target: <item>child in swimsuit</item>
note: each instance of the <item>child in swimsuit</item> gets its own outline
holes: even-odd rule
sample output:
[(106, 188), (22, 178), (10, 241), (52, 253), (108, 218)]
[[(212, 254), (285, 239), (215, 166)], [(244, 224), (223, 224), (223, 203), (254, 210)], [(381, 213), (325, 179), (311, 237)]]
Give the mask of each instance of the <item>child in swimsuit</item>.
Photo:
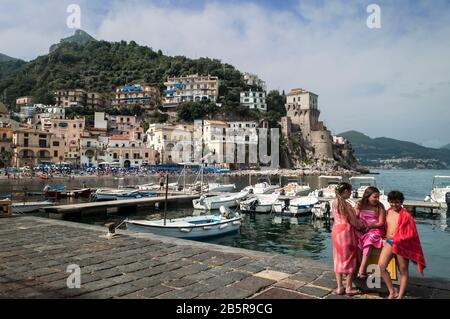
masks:
[(368, 187), (365, 191), (362, 200), (355, 207), (359, 219), (366, 227), (366, 233), (360, 234), (358, 246), (361, 252), (362, 250), (362, 258), (358, 274), (358, 278), (366, 278), (367, 276), (366, 270), (368, 265), (369, 256), (373, 248), (382, 248), (382, 242), (385, 235), (385, 226), (386, 216), (384, 206), (379, 201), (380, 191), (374, 187)]
[[(387, 216), (387, 228), (385, 244), (379, 259), (379, 264), (381, 275), (389, 291), (389, 299), (400, 299), (404, 298), (409, 278), (409, 259), (418, 265), (418, 271), (422, 274), (426, 264), (421, 245), (416, 226), (413, 217), (402, 207), (404, 200), (404, 195), (400, 192), (394, 191), (388, 194), (388, 200), (391, 207), (388, 211)], [(393, 256), (396, 258), (400, 273), (400, 289), (398, 293), (393, 286), (389, 273), (386, 268)]]

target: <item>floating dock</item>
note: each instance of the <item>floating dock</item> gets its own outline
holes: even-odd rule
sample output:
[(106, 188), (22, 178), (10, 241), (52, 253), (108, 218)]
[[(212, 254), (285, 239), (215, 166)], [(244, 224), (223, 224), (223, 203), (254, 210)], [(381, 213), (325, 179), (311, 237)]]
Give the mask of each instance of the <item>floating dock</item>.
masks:
[[(165, 196), (159, 196), (155, 197), (147, 197), (145, 198), (94, 202), (74, 204), (43, 207), (41, 210), (48, 214), (50, 218), (60, 219), (71, 218), (78, 218), (87, 215), (93, 215), (106, 214), (111, 210), (119, 212), (133, 213), (142, 208), (164, 209), (166, 199)], [(190, 204), (192, 208), (192, 200), (198, 199), (200, 195), (196, 194), (190, 194), (188, 195), (169, 195), (167, 198), (167, 204), (172, 205), (176, 204), (177, 206)]]

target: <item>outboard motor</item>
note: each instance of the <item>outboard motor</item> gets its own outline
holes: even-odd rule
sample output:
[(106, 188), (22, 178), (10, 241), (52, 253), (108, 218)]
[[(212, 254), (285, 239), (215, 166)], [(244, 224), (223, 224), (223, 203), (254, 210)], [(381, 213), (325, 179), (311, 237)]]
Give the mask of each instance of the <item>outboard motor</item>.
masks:
[(257, 207), (259, 203), (258, 204), (258, 199), (255, 199), (250, 205), (250, 211), (255, 212)]

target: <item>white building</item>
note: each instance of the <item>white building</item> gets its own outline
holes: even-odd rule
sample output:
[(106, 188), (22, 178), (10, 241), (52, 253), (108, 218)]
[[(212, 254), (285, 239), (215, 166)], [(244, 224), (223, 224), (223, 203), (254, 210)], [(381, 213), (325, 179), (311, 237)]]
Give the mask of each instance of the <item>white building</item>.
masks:
[(86, 133), (80, 140), (81, 153), (80, 160), (81, 165), (88, 166), (94, 166), (98, 167), (100, 163), (106, 162), (108, 160), (107, 153), (108, 138), (101, 136), (92, 136)]
[(34, 107), (35, 111), (33, 117), (33, 123), (37, 125), (41, 125), (44, 121), (52, 119), (61, 119), (59, 120), (65, 119), (65, 109), (61, 107), (54, 106), (50, 106), (39, 104), (35, 104)]
[(97, 129), (103, 130), (107, 130), (108, 126), (108, 122), (107, 120), (104, 112), (95, 112), (94, 119), (94, 128)]
[(193, 126), (191, 125), (177, 125), (155, 124), (151, 124), (147, 132), (147, 144), (150, 149), (160, 154), (159, 160), (165, 163), (173, 161), (183, 162), (188, 161), (192, 161), (193, 149), (192, 150)]
[(241, 92), (240, 97), (240, 103), (250, 109), (256, 109), (260, 111), (265, 112), (267, 111), (266, 97), (266, 93), (264, 92), (259, 92), (249, 91), (247, 92)]
[(219, 91), (219, 81), (218, 77), (207, 75), (209, 76), (203, 76), (196, 74), (185, 76), (168, 78), (167, 82), (164, 83), (166, 87), (166, 95), (164, 101), (164, 107), (170, 108), (171, 107), (176, 107), (179, 103), (208, 101), (217, 102)]

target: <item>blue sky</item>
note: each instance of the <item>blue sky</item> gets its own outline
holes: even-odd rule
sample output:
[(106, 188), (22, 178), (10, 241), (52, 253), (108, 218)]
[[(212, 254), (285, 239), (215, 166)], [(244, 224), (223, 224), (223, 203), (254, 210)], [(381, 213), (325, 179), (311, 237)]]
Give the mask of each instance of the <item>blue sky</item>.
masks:
[[(241, 70), (256, 73), (266, 80), (269, 88), (288, 91), (293, 88), (302, 87), (319, 94), (319, 106), (326, 125), (335, 133), (355, 129), (374, 137), (387, 136), (433, 146), (450, 143), (450, 58), (450, 0), (385, 1), (329, 0), (254, 0), (250, 1), (180, 0), (114, 0), (104, 1), (82, 0), (44, 0), (40, 1), (22, 0), (0, 0), (0, 53), (28, 60), (47, 53), (50, 45), (73, 33), (66, 25), (66, 7), (72, 3), (80, 4), (82, 28), (98, 39), (111, 41), (132, 40), (172, 55), (179, 54), (194, 57), (206, 56), (220, 59), (234, 65)], [(367, 29), (366, 21), (368, 14), (365, 9), (371, 2), (380, 5), (382, 29)]]

